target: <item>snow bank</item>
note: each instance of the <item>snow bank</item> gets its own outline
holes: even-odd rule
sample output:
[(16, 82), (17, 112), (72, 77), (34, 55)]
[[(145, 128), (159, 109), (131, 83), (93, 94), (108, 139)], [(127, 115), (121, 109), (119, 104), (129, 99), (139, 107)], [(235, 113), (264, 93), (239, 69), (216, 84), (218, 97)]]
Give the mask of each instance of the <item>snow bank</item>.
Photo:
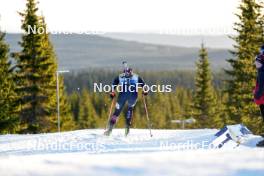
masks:
[(0, 136), (0, 175), (6, 176), (21, 175), (53, 175), (57, 176), (78, 175), (105, 175), (109, 176), (116, 175), (175, 175), (212, 175), (216, 176), (221, 175), (264, 175), (264, 150), (254, 146), (262, 138), (251, 134), (237, 147), (223, 147), (219, 149), (210, 149), (209, 145), (216, 139), (215, 135), (218, 130), (207, 129), (195, 130), (153, 130), (153, 138), (149, 137), (148, 130), (140, 129), (132, 129), (131, 133), (128, 137), (124, 137), (124, 129), (115, 129), (111, 137), (104, 137), (102, 128), (94, 130), (83, 130), (68, 132), (31, 135), (4, 135)]

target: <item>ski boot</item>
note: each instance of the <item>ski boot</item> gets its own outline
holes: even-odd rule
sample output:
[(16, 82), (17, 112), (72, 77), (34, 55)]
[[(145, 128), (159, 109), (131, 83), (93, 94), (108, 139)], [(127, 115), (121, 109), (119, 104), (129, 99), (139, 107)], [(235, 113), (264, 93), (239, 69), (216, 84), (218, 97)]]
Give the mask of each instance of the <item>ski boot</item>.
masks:
[(129, 134), (130, 130), (130, 126), (126, 126), (125, 131), (125, 136), (127, 136)]
[(117, 119), (117, 116), (112, 116), (112, 117), (110, 121), (107, 129), (104, 133), (105, 134), (103, 135), (110, 136), (112, 131)]
[(113, 126), (114, 125), (112, 125), (110, 123), (108, 128), (104, 133), (105, 136), (110, 136), (112, 132)]
[(125, 134), (126, 137), (129, 133), (130, 131), (131, 122), (131, 118), (127, 118), (126, 121)]

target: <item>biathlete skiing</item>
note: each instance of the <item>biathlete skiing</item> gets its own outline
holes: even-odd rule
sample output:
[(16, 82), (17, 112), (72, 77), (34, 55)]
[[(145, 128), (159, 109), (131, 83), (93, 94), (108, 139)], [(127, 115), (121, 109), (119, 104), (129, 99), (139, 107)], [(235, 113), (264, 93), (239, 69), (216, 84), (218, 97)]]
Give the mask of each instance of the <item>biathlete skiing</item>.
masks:
[(111, 116), (108, 122), (107, 128), (104, 134), (108, 136), (110, 135), (114, 127), (117, 122), (119, 116), (126, 103), (127, 103), (128, 107), (125, 118), (126, 125), (125, 128), (125, 135), (127, 136), (129, 133), (130, 128), (132, 124), (133, 112), (133, 110), (136, 104), (138, 96), (138, 93), (139, 89), (142, 89), (143, 96), (147, 96), (148, 92), (144, 90), (145, 83), (143, 79), (139, 76), (133, 72), (132, 68), (128, 67), (127, 62), (123, 62), (124, 70), (123, 68), (123, 73), (122, 73), (113, 80), (112, 86), (113, 90), (110, 94), (110, 98), (113, 100), (116, 96), (116, 92), (118, 92), (119, 93), (117, 99), (114, 112)]

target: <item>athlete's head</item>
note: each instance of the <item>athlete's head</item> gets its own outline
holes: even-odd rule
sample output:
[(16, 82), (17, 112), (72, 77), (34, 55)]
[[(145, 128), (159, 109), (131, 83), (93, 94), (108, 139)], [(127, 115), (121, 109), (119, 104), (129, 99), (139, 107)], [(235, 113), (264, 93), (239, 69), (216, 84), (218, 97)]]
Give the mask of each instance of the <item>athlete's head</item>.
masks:
[(130, 77), (131, 76), (133, 71), (132, 72), (132, 68), (126, 68), (125, 70), (124, 68), (124, 73), (126, 77)]
[(128, 65), (126, 61), (122, 61), (124, 62), (122, 63), (124, 68), (123, 70), (123, 74), (124, 73), (126, 77), (130, 77), (131, 76), (133, 72), (132, 68), (128, 67)]

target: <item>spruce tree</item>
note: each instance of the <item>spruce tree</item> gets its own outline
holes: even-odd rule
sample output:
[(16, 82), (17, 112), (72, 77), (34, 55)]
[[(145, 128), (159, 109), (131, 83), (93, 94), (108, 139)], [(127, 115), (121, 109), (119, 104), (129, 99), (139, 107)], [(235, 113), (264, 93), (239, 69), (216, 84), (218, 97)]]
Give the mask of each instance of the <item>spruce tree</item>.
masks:
[(83, 89), (81, 96), (82, 98), (80, 102), (80, 111), (79, 115), (80, 115), (79, 119), (79, 123), (78, 123), (80, 128), (82, 129), (87, 128), (94, 128), (98, 125), (97, 124), (96, 122), (98, 118), (96, 112), (92, 103), (92, 99), (87, 90), (85, 89)]
[(230, 52), (232, 53), (234, 58), (227, 60), (230, 64), (232, 68), (230, 70), (226, 70), (226, 73), (230, 76), (230, 80), (227, 80), (227, 86), (226, 90), (228, 94), (228, 99), (226, 103), (226, 107), (228, 114), (229, 118), (229, 123), (243, 123), (250, 127), (253, 131), (257, 132), (260, 126), (261, 126), (260, 121), (261, 122), (260, 118), (256, 118), (259, 116), (259, 111), (256, 105), (252, 102), (253, 96), (252, 91), (255, 85), (256, 73), (256, 69), (253, 64), (256, 56), (259, 52), (260, 46), (264, 43), (263, 30), (263, 16), (261, 13), (262, 6), (254, 0), (242, 0), (239, 8), (239, 12), (237, 16), (240, 21), (234, 24), (234, 30), (239, 34), (231, 38), (235, 41), (234, 50)]
[[(57, 58), (52, 44), (49, 38), (49, 34), (47, 33), (43, 33), (42, 36), (42, 50), (43, 48), (45, 58), (42, 60), (44, 61), (42, 65), (47, 68), (46, 69), (46, 76), (47, 80), (46, 81), (48, 84), (43, 85), (43, 91), (45, 91), (45, 94), (48, 95), (49, 99), (47, 106), (46, 104), (46, 109), (50, 111), (50, 116), (49, 121), (53, 122), (48, 127), (46, 131), (54, 131), (54, 129), (57, 129), (57, 125), (58, 121), (56, 111), (57, 113), (57, 105), (56, 84), (56, 74), (55, 74), (58, 69)], [(68, 102), (68, 98), (64, 85), (64, 77), (61, 75), (59, 75), (59, 95), (60, 107), (61, 127), (62, 131), (70, 130), (74, 128), (75, 126), (75, 122), (74, 124), (73, 118), (70, 114), (70, 106)], [(40, 21), (41, 25), (45, 32), (46, 30), (47, 32), (47, 25), (46, 25), (44, 17), (40, 17)]]
[(17, 125), (18, 119), (15, 113), (16, 112), (18, 107), (16, 106), (15, 101), (16, 101), (15, 86), (13, 70), (11, 68), (11, 63), (8, 58), (9, 51), (9, 47), (5, 42), (4, 40), (5, 34), (0, 31), (0, 134), (11, 133), (16, 131), (17, 129)]
[[(181, 87), (176, 87), (176, 96), (178, 100), (180, 108), (176, 119), (184, 120), (187, 119), (193, 118), (192, 99), (193, 99), (191, 90)], [(193, 124), (186, 124), (185, 126), (186, 128), (190, 127), (194, 127), (196, 125), (192, 123)], [(182, 124), (178, 124), (177, 126), (181, 128), (182, 126)]]
[[(162, 108), (163, 108), (163, 106), (161, 102), (162, 96), (160, 92), (158, 92), (154, 94), (150, 96), (149, 95), (147, 99), (146, 97), (146, 101), (149, 114), (149, 117), (151, 117), (151, 120), (153, 128), (157, 128), (157, 129), (165, 126), (165, 121), (164, 112)], [(145, 110), (144, 111), (142, 115), (142, 122), (146, 128), (147, 126), (147, 124)], [(144, 104), (143, 107), (144, 109)]]
[[(66, 93), (66, 89), (64, 86), (64, 78), (61, 74), (59, 77), (59, 89), (60, 109), (61, 124), (61, 129), (62, 131), (66, 131), (73, 130), (77, 128), (76, 123), (74, 120), (74, 116), (70, 113), (72, 111), (70, 111), (71, 109), (67, 92)], [(56, 127), (57, 125), (57, 118), (55, 121)]]
[(74, 121), (77, 122), (78, 122), (79, 118), (80, 106), (80, 96), (77, 92), (73, 92), (70, 96), (69, 98), (70, 100), (71, 110), (70, 108)]
[(213, 119), (215, 115), (215, 105), (216, 99), (215, 101), (214, 89), (212, 85), (212, 76), (209, 63), (207, 50), (206, 49), (202, 43), (201, 47), (198, 61), (196, 64), (197, 67), (195, 79), (195, 85), (194, 106), (194, 115), (197, 121), (198, 128), (199, 127), (211, 127), (212, 125)]
[(229, 120), (227, 112), (225, 110), (225, 103), (227, 98), (227, 94), (221, 90), (216, 90), (217, 96), (217, 112), (216, 112), (217, 114), (214, 119), (214, 128), (221, 128), (225, 126), (227, 123), (228, 125), (228, 118)]
[[(47, 132), (54, 128), (54, 122), (56, 115), (56, 76), (57, 66), (56, 57), (51, 43), (49, 39), (49, 36), (46, 32), (46, 25), (43, 17), (37, 15), (38, 7), (37, 9), (35, 0), (27, 0), (26, 9), (23, 13), (19, 13), (22, 17), (22, 28), (25, 32), (22, 37), (22, 40), (19, 44), (21, 45), (22, 51), (18, 53), (14, 53), (13, 55), (17, 63), (17, 85), (16, 92), (18, 93), (21, 106), (20, 118), (21, 120), (21, 132), (28, 133)], [(44, 29), (44, 33), (28, 31), (28, 27), (39, 29)]]

